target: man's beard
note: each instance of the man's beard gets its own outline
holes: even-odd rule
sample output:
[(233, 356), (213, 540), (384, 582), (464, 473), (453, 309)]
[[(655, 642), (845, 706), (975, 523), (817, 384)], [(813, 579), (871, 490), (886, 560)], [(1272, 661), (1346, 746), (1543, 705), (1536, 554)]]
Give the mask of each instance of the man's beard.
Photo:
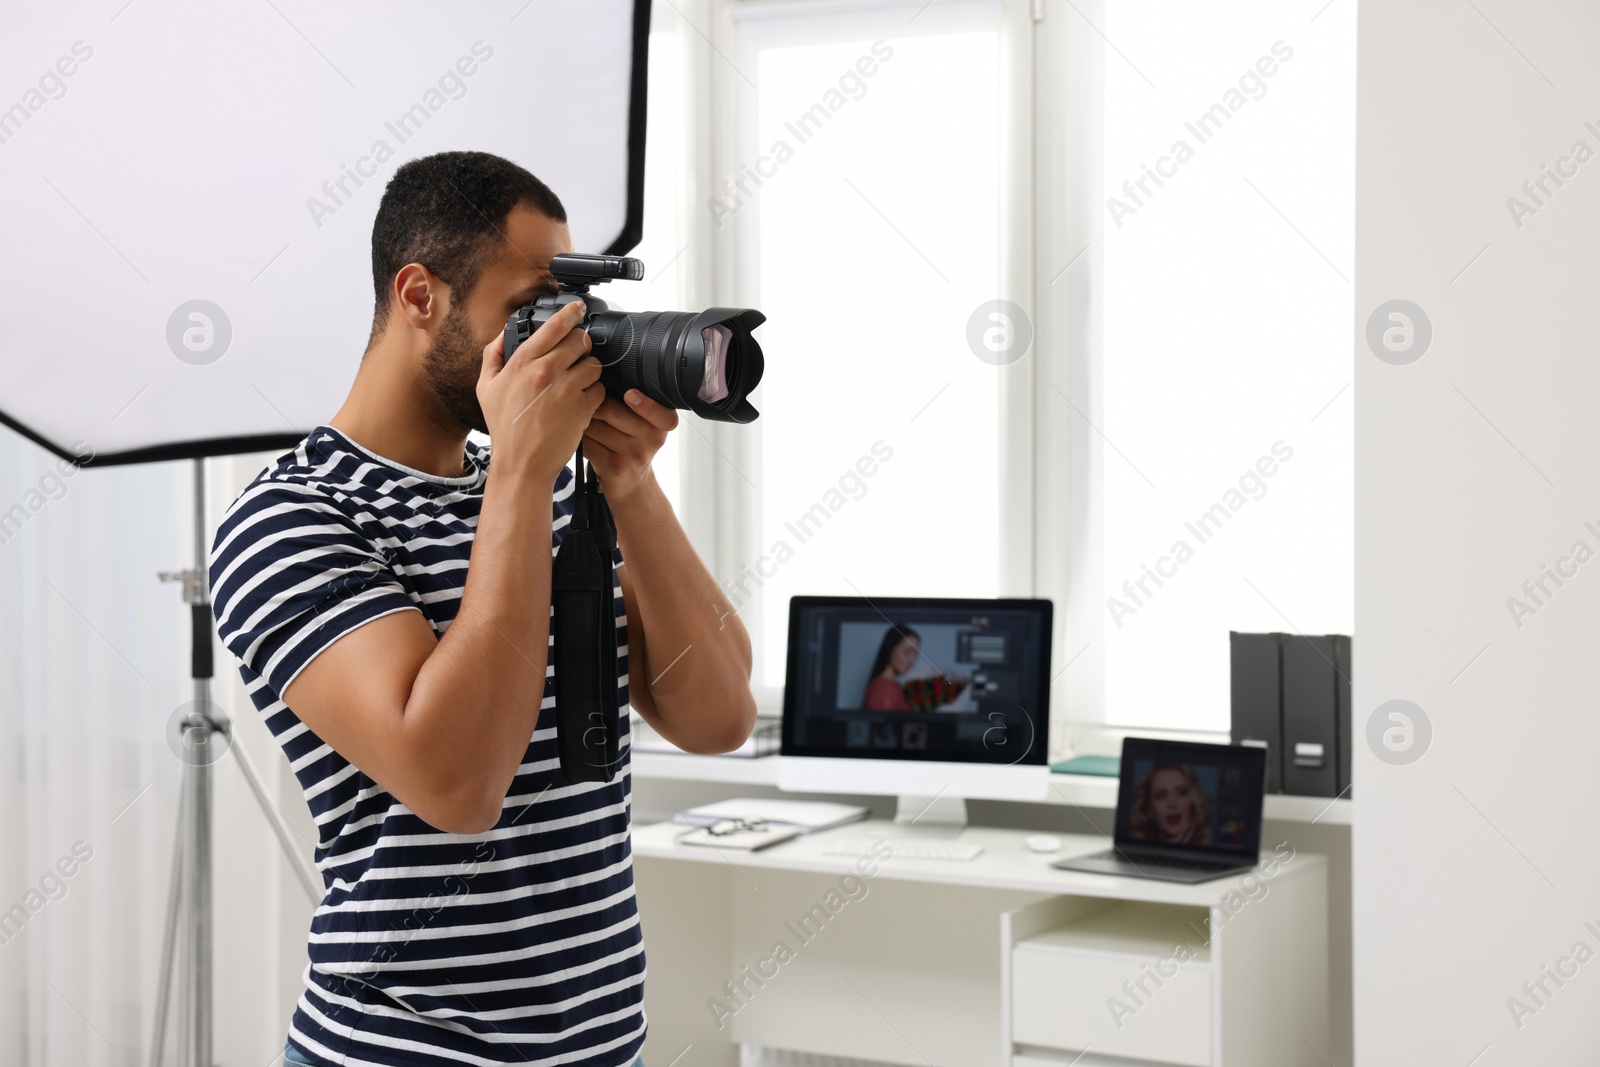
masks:
[(489, 432), (486, 421), (476, 394), (476, 386), (481, 374), (483, 346), (472, 337), (460, 304), (452, 307), (424, 357), (423, 370), (427, 383), (446, 410), (462, 425), (483, 433)]

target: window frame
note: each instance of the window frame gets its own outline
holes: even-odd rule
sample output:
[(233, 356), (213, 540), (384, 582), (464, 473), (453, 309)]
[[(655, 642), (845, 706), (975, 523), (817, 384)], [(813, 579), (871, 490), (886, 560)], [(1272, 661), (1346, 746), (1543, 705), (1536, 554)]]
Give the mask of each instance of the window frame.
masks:
[[(1051, 694), (1052, 758), (1069, 751), (1113, 751), (1126, 733), (1224, 741), (1215, 731), (1143, 730), (1107, 725), (1103, 663), (1093, 649), (1104, 646), (1105, 609), (1089, 595), (1073, 596), (1101, 566), (1098, 521), (1104, 442), (1098, 437), (1097, 390), (1102, 364), (1100, 294), (1103, 274), (1102, 79), (1108, 49), (1096, 26), (1104, 24), (1105, 0), (999, 0), (1005, 118), (1002, 135), (1001, 297), (1026, 308), (1034, 334), (1026, 357), (1002, 369), (999, 453), (1002, 520), (999, 596), (1040, 596), (1056, 602)], [(754, 244), (747, 233), (757, 212), (741, 212), (736, 224), (715, 228), (706, 205), (724, 175), (739, 173), (745, 102), (741, 24), (766, 17), (922, 9), (929, 0), (671, 0), (657, 6), (658, 27), (675, 26), (689, 107), (691, 173), (683, 181), (683, 217), (689, 220), (683, 294), (688, 306), (749, 306)], [(684, 420), (680, 519), (718, 583), (735, 581), (745, 561), (760, 555), (759, 498), (738, 470), (757, 470), (758, 453), (744, 427)], [(754, 681), (758, 707), (763, 716), (780, 713), (783, 693)], [(979, 0), (932, 0), (947, 7)]]

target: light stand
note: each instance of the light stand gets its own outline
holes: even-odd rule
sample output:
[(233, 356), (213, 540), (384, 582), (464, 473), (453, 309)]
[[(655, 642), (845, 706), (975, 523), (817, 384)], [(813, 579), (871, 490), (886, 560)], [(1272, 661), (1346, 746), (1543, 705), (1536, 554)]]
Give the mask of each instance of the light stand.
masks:
[(231, 723), (224, 712), (211, 702), (211, 684), (214, 673), (212, 608), (209, 600), (205, 476), (205, 459), (194, 459), (194, 566), (188, 570), (160, 573), (161, 581), (181, 582), (183, 598), (191, 609), (193, 702), (178, 709), (170, 728), (172, 745), (184, 764), (152, 1043), (150, 1067), (160, 1067), (165, 1051), (166, 1027), (179, 944), (183, 946), (178, 988), (179, 1062), (182, 1067), (214, 1067), (212, 844), (213, 765), (230, 751), (312, 904), (320, 903), (323, 894), (319, 878), (296, 847), (293, 830), (267, 797), (256, 770), (242, 747), (233, 743)]

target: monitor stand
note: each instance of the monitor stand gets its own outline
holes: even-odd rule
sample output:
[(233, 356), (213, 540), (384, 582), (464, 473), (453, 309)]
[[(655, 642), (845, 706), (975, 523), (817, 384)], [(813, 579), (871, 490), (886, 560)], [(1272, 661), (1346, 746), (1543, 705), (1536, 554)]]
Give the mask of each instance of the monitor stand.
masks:
[(895, 836), (949, 838), (957, 837), (967, 827), (967, 814), (966, 801), (960, 797), (952, 797), (942, 793), (935, 796), (902, 795), (898, 797), (895, 819)]

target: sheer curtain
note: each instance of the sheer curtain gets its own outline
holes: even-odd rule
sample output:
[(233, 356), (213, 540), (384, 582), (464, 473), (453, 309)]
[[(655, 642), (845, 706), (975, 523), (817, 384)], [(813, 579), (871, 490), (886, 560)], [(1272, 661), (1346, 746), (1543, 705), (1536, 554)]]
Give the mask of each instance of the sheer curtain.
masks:
[(0, 792), (0, 1062), (23, 1065), (142, 1063), (146, 1056), (179, 783), (178, 762), (164, 742), (165, 721), (186, 695), (180, 596), (157, 581), (156, 571), (175, 569), (184, 550), (175, 520), (179, 478), (172, 465), (104, 471), (63, 469), (52, 455), (6, 432), (0, 436), (0, 756), (5, 766)]
[[(182, 765), (165, 740), (168, 720), (191, 696), (187, 613), (176, 587), (158, 582), (157, 571), (182, 569), (191, 561), (191, 471), (186, 463), (64, 473), (54, 457), (10, 432), (0, 431), (0, 1061), (8, 1067), (143, 1067), (148, 1058)], [(230, 758), (219, 764), (215, 781), (217, 1062), (262, 1067), (281, 1049), (290, 973), (303, 955), (304, 898), (296, 900), (272, 841)], [(232, 716), (276, 797), (283, 784), (270, 741), (237, 691), (232, 663), (219, 648), (216, 699)], [(217, 463), (212, 515), (230, 496), (241, 462)], [(167, 1062), (175, 1062), (175, 1032), (170, 1024)]]

